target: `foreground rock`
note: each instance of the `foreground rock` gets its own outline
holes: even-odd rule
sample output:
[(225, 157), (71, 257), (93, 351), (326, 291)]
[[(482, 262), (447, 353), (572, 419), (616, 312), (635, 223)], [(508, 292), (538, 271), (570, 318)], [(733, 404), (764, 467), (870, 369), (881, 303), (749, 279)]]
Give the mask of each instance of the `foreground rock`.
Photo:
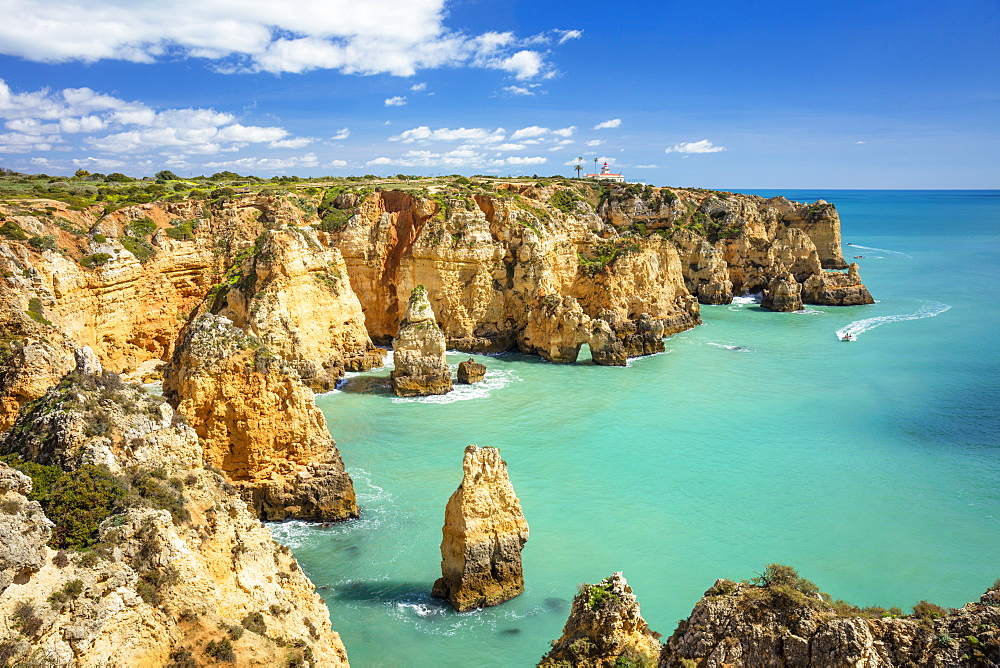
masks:
[(223, 476), (203, 468), (197, 435), (165, 402), (122, 383), (115, 375), (92, 368), (84, 355), (79, 366), (40, 399), (24, 409), (0, 446), (5, 457), (34, 480), (0, 463), (0, 617), (0, 650), (5, 665), (110, 666), (190, 666), (229, 662), (244, 666), (303, 665), (347, 665), (347, 656), (338, 635), (330, 629), (328, 611), (287, 548), (279, 546)]
[(539, 665), (550, 668), (565, 666), (600, 668), (625, 665), (651, 667), (656, 665), (661, 649), (659, 634), (650, 631), (640, 612), (637, 600), (620, 571), (596, 584), (583, 584), (572, 604), (571, 611), (561, 637), (553, 643), (552, 649), (542, 659)]
[(396, 337), (393, 341), (394, 359), (394, 368), (390, 376), (393, 391), (399, 396), (406, 397), (445, 394), (452, 390), (452, 381), (446, 358), (446, 338), (437, 324), (424, 287), (419, 285), (413, 289)]
[(460, 612), (476, 608), (497, 605), (524, 592), (521, 552), (528, 538), (528, 526), (513, 488), (508, 478), (506, 465), (497, 449), (470, 445), (465, 450), (462, 483), (450, 498), (446, 507), (441, 547), (442, 559), (441, 563), (442, 575), (434, 584), (432, 597), (448, 599), (456, 610)]
[(470, 359), (459, 364), (457, 374), (458, 382), (462, 384), (471, 384), (482, 381), (485, 377), (486, 371), (486, 366), (477, 362), (470, 358)]
[(222, 469), (263, 519), (274, 520), (293, 518), (322, 521), (340, 520), (358, 516), (353, 485), (311, 392), (301, 381), (296, 370), (223, 317), (205, 313), (189, 326), (164, 377), (164, 395), (190, 423), (204, 444), (205, 463)]
[(801, 294), (802, 287), (791, 274), (774, 277), (762, 294), (761, 306), (771, 311), (782, 312), (791, 312), (801, 310), (803, 306)]
[(680, 668), (693, 665), (726, 666), (807, 666), (827, 668), (846, 666), (991, 666), (1000, 664), (1000, 591), (988, 591), (977, 601), (952, 612), (922, 601), (914, 607), (915, 615), (905, 616), (899, 609), (858, 608), (820, 594), (815, 584), (801, 578), (790, 567), (773, 564), (753, 583), (718, 580), (664, 645), (660, 666)]

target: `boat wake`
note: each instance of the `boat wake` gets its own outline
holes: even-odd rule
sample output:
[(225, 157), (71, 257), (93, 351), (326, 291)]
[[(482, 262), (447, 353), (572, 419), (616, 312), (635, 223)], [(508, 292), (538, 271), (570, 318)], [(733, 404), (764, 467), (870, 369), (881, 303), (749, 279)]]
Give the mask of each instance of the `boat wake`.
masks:
[(922, 302), (921, 306), (915, 312), (903, 314), (880, 316), (855, 321), (836, 331), (837, 337), (843, 339), (845, 335), (850, 334), (851, 338), (856, 338), (863, 333), (885, 324), (910, 320), (914, 320), (937, 316), (949, 310), (951, 305), (929, 300), (917, 300)]
[[(846, 244), (852, 248), (868, 251), (873, 251), (888, 254), (889, 257), (900, 259), (913, 259), (911, 255), (902, 252), (885, 249), (869, 247), (855, 244)], [(885, 256), (864, 256), (868, 259), (885, 259)]]

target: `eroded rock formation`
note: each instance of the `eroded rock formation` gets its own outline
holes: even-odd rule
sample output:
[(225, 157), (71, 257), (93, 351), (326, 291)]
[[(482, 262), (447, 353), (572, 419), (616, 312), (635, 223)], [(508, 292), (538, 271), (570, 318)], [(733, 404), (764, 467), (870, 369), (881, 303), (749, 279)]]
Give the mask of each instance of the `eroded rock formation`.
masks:
[(441, 547), (442, 559), (441, 563), (442, 575), (434, 584), (432, 596), (448, 599), (457, 611), (496, 605), (523, 593), (524, 587), (521, 552), (528, 538), (528, 526), (508, 476), (506, 465), (497, 449), (472, 445), (465, 448), (462, 483), (447, 502)]
[(396, 337), (393, 341), (394, 367), (390, 379), (393, 390), (398, 396), (405, 397), (447, 394), (453, 387), (450, 371), (446, 358), (446, 342), (444, 334), (438, 326), (424, 286), (418, 285), (412, 291)]
[(771, 311), (784, 312), (798, 311), (802, 309), (802, 285), (797, 282), (792, 275), (774, 277), (762, 294), (761, 306)]
[(803, 300), (808, 303), (824, 305), (841, 306), (874, 303), (874, 299), (862, 283), (859, 275), (857, 263), (852, 263), (849, 267), (847, 273), (835, 272), (824, 272), (810, 276), (802, 285)]
[(1, 445), (4, 453), (24, 456), (31, 465), (14, 462), (42, 482), (40, 502), (26, 499), (33, 487), (29, 478), (0, 463), (0, 613), (4, 661), (17, 665), (124, 666), (202, 665), (222, 660), (249, 666), (285, 665), (292, 657), (320, 665), (347, 666), (347, 656), (338, 635), (330, 629), (328, 611), (286, 547), (280, 547), (223, 476), (201, 467), (202, 456), (195, 433), (165, 403), (121, 382), (112, 374), (89, 368), (85, 355), (80, 366), (41, 399), (22, 411)]
[(203, 441), (206, 464), (222, 468), (262, 518), (274, 520), (292, 518), (328, 521), (358, 516), (353, 486), (320, 410), (295, 369), (223, 317), (205, 313), (187, 328), (164, 377), (164, 395), (190, 423)]
[(562, 634), (538, 665), (545, 667), (568, 666), (594, 668), (607, 668), (624, 665), (635, 666), (656, 666), (660, 653), (659, 634), (652, 632), (640, 614), (639, 605), (631, 589), (620, 571), (596, 584), (583, 584), (573, 601), (571, 611)]
[(477, 362), (471, 358), (459, 364), (457, 372), (457, 378), (459, 383), (464, 384), (471, 384), (482, 381), (485, 377), (486, 371), (486, 366)]

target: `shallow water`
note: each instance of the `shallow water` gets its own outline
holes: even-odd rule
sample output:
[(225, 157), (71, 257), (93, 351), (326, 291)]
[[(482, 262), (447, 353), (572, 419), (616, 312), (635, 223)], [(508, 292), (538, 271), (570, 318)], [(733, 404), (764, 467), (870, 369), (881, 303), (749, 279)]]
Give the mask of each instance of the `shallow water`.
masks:
[[(614, 369), (588, 363), (560, 367), (518, 354), (474, 357), (488, 367), (487, 382), (437, 399), (399, 400), (388, 389), (388, 368), (352, 375), (339, 391), (317, 397), (357, 487), (363, 518), (325, 528), (294, 522), (270, 525), (277, 539), (289, 545), (324, 597), (355, 666), (532, 666), (560, 633), (578, 584), (624, 571), (652, 628), (668, 636), (717, 577), (749, 578), (770, 562), (789, 563), (833, 596), (858, 604), (908, 607), (922, 598), (953, 607), (975, 598), (1000, 575), (1000, 383), (995, 286), (1000, 278), (1000, 192), (786, 191), (789, 199), (833, 201), (841, 213), (846, 256), (860, 255), (861, 275), (879, 303), (855, 307), (809, 307), (798, 313), (766, 313), (749, 297), (726, 306), (703, 306), (704, 325), (666, 340), (667, 351)], [(526, 593), (499, 607), (458, 615), (427, 595), (439, 572), (439, 546), (445, 503), (460, 481), (463, 448), (470, 443), (500, 447), (532, 530), (524, 553)], [(837, 336), (846, 331), (857, 339), (845, 344)], [(470, 355), (453, 354), (453, 365)]]

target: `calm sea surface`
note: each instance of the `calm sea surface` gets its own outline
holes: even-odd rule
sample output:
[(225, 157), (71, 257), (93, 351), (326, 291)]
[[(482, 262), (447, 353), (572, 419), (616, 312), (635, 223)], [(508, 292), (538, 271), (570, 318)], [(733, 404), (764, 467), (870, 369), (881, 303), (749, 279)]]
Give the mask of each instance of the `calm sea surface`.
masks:
[[(322, 594), (355, 666), (532, 666), (560, 634), (577, 586), (623, 570), (651, 627), (668, 636), (716, 578), (751, 578), (769, 562), (789, 563), (831, 595), (858, 604), (909, 607), (922, 598), (953, 607), (978, 597), (1000, 574), (1000, 298), (1000, 191), (750, 191), (802, 201), (825, 198), (840, 210), (846, 258), (858, 255), (863, 279), (879, 303), (856, 307), (813, 307), (791, 314), (764, 312), (750, 300), (702, 308), (704, 325), (666, 340), (666, 353), (631, 361), (628, 368), (550, 365), (524, 355), (475, 356), (488, 367), (487, 382), (437, 399), (399, 400), (389, 392), (387, 368), (350, 376), (340, 390), (317, 398), (355, 482), (364, 517), (353, 522), (322, 528), (295, 522), (270, 525), (277, 539), (289, 545)], [(463, 448), (470, 443), (500, 448), (531, 529), (523, 557), (527, 592), (502, 606), (459, 615), (427, 595), (440, 570), (439, 548), (445, 503), (460, 481)], [(837, 340), (843, 330), (855, 333), (854, 343)], [(455, 365), (469, 355), (448, 355)]]

